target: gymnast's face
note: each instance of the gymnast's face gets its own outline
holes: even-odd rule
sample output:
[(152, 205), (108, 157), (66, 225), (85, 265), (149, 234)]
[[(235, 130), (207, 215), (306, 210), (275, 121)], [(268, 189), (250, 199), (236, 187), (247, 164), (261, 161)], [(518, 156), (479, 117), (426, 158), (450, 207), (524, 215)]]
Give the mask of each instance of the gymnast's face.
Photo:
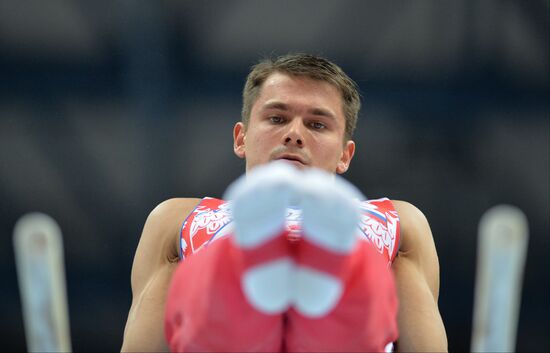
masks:
[(248, 126), (244, 126), (241, 121), (234, 126), (234, 150), (237, 156), (246, 159), (246, 170), (279, 159), (287, 160), (299, 168), (316, 167), (334, 173), (342, 174), (347, 170), (355, 150), (355, 143), (350, 140), (345, 141), (345, 119), (341, 94), (336, 87), (327, 82), (276, 72), (267, 78), (256, 101), (252, 106)]

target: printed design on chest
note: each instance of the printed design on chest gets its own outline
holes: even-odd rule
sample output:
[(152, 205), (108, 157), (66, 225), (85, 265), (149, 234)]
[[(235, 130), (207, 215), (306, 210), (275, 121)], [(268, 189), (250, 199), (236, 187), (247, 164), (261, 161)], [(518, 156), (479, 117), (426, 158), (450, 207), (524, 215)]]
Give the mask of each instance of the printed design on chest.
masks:
[[(361, 235), (373, 243), (376, 249), (382, 254), (386, 249), (388, 257), (392, 255), (395, 247), (395, 235), (397, 230), (398, 218), (396, 211), (382, 212), (377, 205), (369, 202), (363, 202), (361, 206), (362, 212), (362, 216), (358, 226)], [(195, 210), (193, 215), (190, 219), (189, 237), (195, 251), (214, 237), (217, 238), (228, 233), (232, 227), (227, 227), (232, 221), (230, 211), (230, 203), (226, 203), (219, 204), (219, 208), (212, 208), (202, 205)], [(290, 237), (296, 238), (300, 237), (301, 229), (300, 225), (302, 216), (301, 210), (293, 208), (287, 208), (287, 229), (290, 233)], [(198, 239), (194, 239), (203, 229), (205, 233)], [(220, 232), (223, 228), (224, 232)]]
[(230, 203), (221, 203), (218, 209), (213, 209), (201, 205), (194, 211), (195, 215), (192, 219), (191, 225), (189, 231), (189, 235), (191, 239), (201, 230), (205, 229), (208, 235), (212, 235), (218, 232), (222, 228), (231, 222), (230, 207)]
[(381, 212), (376, 204), (370, 203), (362, 203), (361, 207), (363, 212), (363, 214), (359, 223), (359, 228), (362, 233), (375, 247), (380, 253), (387, 251), (388, 258), (390, 258), (396, 245), (396, 236), (398, 220), (398, 216), (396, 211)]

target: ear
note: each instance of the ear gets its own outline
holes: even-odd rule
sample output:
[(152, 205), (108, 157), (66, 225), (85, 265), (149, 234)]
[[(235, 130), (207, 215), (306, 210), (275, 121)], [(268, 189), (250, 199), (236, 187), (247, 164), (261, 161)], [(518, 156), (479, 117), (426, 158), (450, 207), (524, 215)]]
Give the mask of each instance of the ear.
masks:
[(234, 146), (234, 153), (240, 158), (244, 159), (245, 157), (245, 135), (246, 129), (243, 123), (241, 122), (237, 122), (239, 123), (236, 123), (233, 130)]
[(355, 142), (351, 140), (348, 140), (345, 145), (341, 156), (339, 161), (337, 165), (336, 171), (338, 174), (342, 174), (346, 172), (348, 169), (355, 152)]

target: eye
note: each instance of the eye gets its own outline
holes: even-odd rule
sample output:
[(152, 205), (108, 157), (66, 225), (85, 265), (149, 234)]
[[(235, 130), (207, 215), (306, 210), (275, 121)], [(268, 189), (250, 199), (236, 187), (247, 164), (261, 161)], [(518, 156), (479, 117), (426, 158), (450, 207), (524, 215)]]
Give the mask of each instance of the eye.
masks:
[(314, 129), (317, 130), (321, 130), (326, 128), (326, 125), (320, 122), (313, 122), (309, 125)]
[(272, 116), (270, 117), (269, 118), (270, 122), (274, 124), (280, 124), (284, 122), (284, 119), (282, 117), (278, 116)]

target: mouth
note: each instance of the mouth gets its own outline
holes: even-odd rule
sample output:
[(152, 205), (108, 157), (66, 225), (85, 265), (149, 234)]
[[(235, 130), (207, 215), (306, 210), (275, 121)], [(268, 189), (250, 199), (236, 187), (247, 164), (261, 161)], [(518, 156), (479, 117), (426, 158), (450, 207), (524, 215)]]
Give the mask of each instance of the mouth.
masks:
[(297, 166), (302, 167), (307, 165), (303, 158), (297, 155), (289, 154), (284, 154), (280, 156), (275, 159), (280, 160), (287, 161)]

